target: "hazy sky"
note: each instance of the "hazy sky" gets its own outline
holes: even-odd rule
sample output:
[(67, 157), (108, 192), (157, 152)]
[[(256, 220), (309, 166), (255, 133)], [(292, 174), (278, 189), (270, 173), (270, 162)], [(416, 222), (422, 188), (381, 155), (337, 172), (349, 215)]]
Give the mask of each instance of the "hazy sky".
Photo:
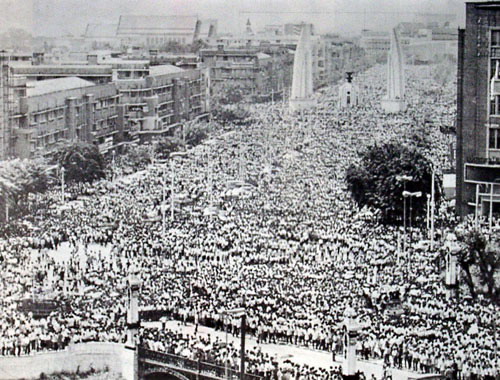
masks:
[(87, 23), (116, 23), (120, 14), (155, 15), (197, 15), (201, 18), (217, 18), (219, 22), (219, 32), (237, 32), (243, 30), (248, 17), (255, 30), (269, 24), (306, 21), (314, 23), (317, 31), (321, 33), (330, 31), (345, 34), (357, 33), (364, 28), (381, 30), (390, 28), (400, 21), (411, 21), (415, 19), (415, 13), (419, 12), (455, 14), (458, 25), (462, 25), (464, 18), (464, 0), (0, 0), (0, 31), (12, 27), (22, 27), (37, 35), (53, 36), (63, 34), (81, 35), (84, 31)]

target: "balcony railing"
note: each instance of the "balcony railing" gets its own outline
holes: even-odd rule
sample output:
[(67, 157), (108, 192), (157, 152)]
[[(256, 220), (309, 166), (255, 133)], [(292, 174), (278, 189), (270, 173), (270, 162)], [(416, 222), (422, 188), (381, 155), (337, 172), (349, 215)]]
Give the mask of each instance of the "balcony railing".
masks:
[[(240, 379), (240, 373), (230, 368), (227, 369), (227, 373), (225, 367), (197, 360), (190, 359), (175, 355), (151, 350), (141, 347), (139, 350), (139, 360), (148, 360), (162, 364), (168, 367), (173, 367), (186, 370), (187, 371), (194, 372), (221, 379)], [(263, 380), (263, 378), (257, 375), (245, 374), (245, 380)]]
[(466, 162), (468, 164), (487, 165), (500, 165), (500, 158), (490, 157), (491, 158), (479, 157), (469, 157)]

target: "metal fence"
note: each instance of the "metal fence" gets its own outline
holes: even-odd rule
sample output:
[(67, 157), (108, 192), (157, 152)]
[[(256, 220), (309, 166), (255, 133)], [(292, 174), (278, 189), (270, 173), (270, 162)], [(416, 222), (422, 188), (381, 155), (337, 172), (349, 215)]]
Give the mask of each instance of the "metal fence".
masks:
[[(171, 366), (191, 372), (197, 373), (220, 379), (240, 379), (240, 372), (231, 368), (227, 368), (199, 360), (195, 360), (171, 354), (151, 350), (141, 347), (139, 350), (139, 360), (150, 360), (164, 365), (168, 367)], [(244, 379), (247, 380), (263, 380), (264, 378), (257, 375), (245, 374)]]

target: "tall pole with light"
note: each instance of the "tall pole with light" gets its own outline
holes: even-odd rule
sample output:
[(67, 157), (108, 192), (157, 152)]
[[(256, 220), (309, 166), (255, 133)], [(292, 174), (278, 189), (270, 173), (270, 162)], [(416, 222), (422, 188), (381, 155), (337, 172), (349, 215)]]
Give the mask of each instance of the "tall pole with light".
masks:
[(9, 221), (9, 198), (7, 193), (5, 196), (5, 218), (7, 224)]
[(426, 227), (428, 239), (430, 236), (430, 200), (431, 196), (430, 194), (426, 194), (427, 201), (426, 206)]
[(63, 204), (65, 201), (65, 176), (64, 178), (65, 168), (63, 167), (61, 167), (61, 200)]
[(175, 220), (174, 219), (174, 185), (175, 179), (174, 164), (174, 160), (172, 157), (170, 161), (171, 179), (171, 197), (170, 195), (171, 201), (170, 207), (171, 221)]
[(115, 173), (116, 169), (115, 160), (115, 152), (113, 149), (112, 154), (112, 182), (116, 181), (115, 180)]
[(430, 247), (432, 251), (434, 248), (434, 226), (435, 206), (435, 173), (434, 168), (432, 168), (431, 185), (431, 234), (430, 238), (431, 240)]
[[(412, 199), (413, 197), (418, 198), (422, 196), (422, 192), (419, 191), (415, 192), (403, 191), (403, 196), (405, 199), (409, 197), (410, 199), (410, 222), (409, 220), (410, 226), (410, 246), (412, 242)], [(407, 259), (408, 269), (408, 273), (410, 273), (411, 260), (410, 253), (409, 254)]]
[(163, 238), (165, 236), (166, 226), (166, 179), (165, 181), (166, 173), (166, 165), (163, 166), (162, 181), (162, 203), (161, 207), (162, 217), (162, 234)]
[(403, 236), (403, 255), (406, 251), (406, 200), (406, 196), (405, 198), (404, 194), (406, 191), (406, 182), (414, 180), (412, 176), (404, 175), (398, 175), (397, 177), (396, 175), (396, 180), (400, 182), (402, 181), (403, 183)]

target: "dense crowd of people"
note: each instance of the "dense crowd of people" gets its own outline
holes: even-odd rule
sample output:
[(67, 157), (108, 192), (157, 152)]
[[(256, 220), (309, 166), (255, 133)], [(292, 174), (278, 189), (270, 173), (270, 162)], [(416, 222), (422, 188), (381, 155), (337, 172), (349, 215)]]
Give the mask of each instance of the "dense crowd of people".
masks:
[[(353, 307), (363, 328), (357, 349), (363, 359), (380, 359), (392, 367), (427, 373), (444, 373), (452, 368), (464, 379), (483, 378), (497, 374), (495, 327), (498, 321), (495, 305), (480, 296), (478, 301), (466, 296), (458, 302), (447, 295), (442, 283), (441, 242), (432, 250), (422, 245), (427, 233), (422, 227), (414, 227), (403, 253), (401, 228), (380, 224), (373, 210), (359, 209), (349, 196), (344, 179), (346, 168), (356, 159), (358, 151), (367, 145), (410, 133), (415, 125), (433, 119), (451, 125), (454, 115), (453, 82), (441, 88), (431, 79), (432, 66), (408, 67), (408, 110), (405, 114), (385, 115), (376, 104), (384, 94), (383, 66), (377, 66), (358, 76), (357, 83), (364, 98), (356, 109), (339, 109), (335, 85), (317, 93), (318, 107), (297, 115), (289, 114), (284, 103), (248, 105), (255, 122), (244, 126), (214, 126), (213, 137), (174, 160), (172, 174), (168, 164), (152, 164), (148, 169), (114, 180), (79, 187), (77, 200), (41, 210), (17, 223), (19, 235), (0, 242), (0, 269), (4, 275), (0, 287), (0, 354), (21, 355), (36, 351), (62, 348), (71, 343), (90, 341), (124, 341), (127, 277), (131, 265), (139, 269), (141, 281), (140, 304), (143, 316), (166, 316), (239, 334), (239, 319), (222, 316), (222, 311), (245, 306), (249, 333), (261, 343), (282, 343), (329, 351), (340, 357), (344, 349), (343, 313)], [(205, 357), (218, 364), (238, 355), (235, 347), (218, 348), (214, 341), (202, 341), (171, 331), (146, 331), (141, 338), (151, 348), (192, 358), (195, 346), (202, 346)], [(260, 352), (248, 351), (248, 367), (251, 373), (267, 375), (273, 371), (293, 373), (293, 378), (324, 379), (336, 370), (297, 366), (293, 362), (277, 364)], [(19, 310), (19, 300), (40, 298), (42, 292), (65, 303), (41, 319)], [(439, 125), (427, 125), (437, 168), (448, 163), (448, 137), (440, 132)], [(37, 197), (37, 203), (60, 197), (56, 190)], [(175, 206), (172, 220), (170, 204)]]

